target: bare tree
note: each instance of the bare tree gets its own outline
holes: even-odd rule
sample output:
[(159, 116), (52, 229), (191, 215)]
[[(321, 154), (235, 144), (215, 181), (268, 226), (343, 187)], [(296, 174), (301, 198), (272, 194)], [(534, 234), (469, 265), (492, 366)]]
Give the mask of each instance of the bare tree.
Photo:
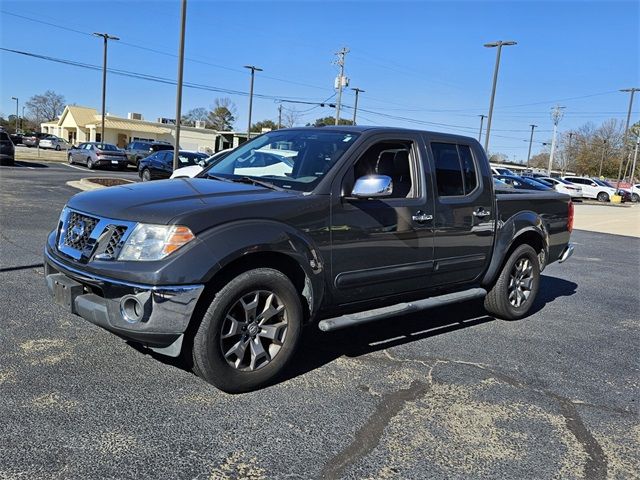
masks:
[(209, 110), (203, 107), (198, 107), (188, 111), (182, 118), (182, 122), (188, 126), (195, 126), (197, 121), (203, 121), (207, 124), (209, 124)]
[(283, 109), (285, 110), (283, 114), (282, 122), (283, 126), (287, 128), (291, 128), (297, 125), (300, 121), (301, 117), (301, 113), (294, 109)]
[(208, 119), (211, 126), (214, 130), (221, 131), (230, 131), (233, 129), (233, 125), (236, 119), (237, 111), (235, 104), (230, 99), (225, 97), (226, 98), (216, 98), (212, 107), (208, 115)]
[(47, 121), (55, 120), (62, 112), (65, 106), (65, 97), (50, 90), (48, 90), (41, 94), (32, 96), (25, 104), (31, 117), (36, 123), (40, 123), (42, 120)]

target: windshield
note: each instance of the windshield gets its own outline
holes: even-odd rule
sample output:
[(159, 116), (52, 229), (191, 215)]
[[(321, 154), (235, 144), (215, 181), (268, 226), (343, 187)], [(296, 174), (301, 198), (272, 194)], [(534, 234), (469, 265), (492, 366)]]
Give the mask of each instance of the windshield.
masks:
[(520, 180), (527, 185), (541, 189), (549, 189), (549, 187), (543, 183), (533, 179), (524, 177), (521, 177)]
[(114, 145), (110, 144), (106, 144), (100, 143), (101, 144), (96, 144), (96, 148), (100, 150), (107, 151), (118, 151), (118, 148)]
[(599, 185), (611, 188), (613, 188), (613, 186), (607, 182), (605, 181), (593, 178), (592, 180), (598, 184)]
[(201, 161), (207, 160), (207, 155), (203, 153), (192, 152), (188, 152), (181, 151), (178, 158), (179, 160), (180, 167), (196, 165)]
[(359, 134), (348, 132), (324, 131), (318, 128), (301, 130), (285, 130), (269, 132), (242, 145), (208, 167), (200, 176), (217, 176), (232, 179), (246, 177), (260, 179), (281, 188), (302, 191), (309, 191), (313, 189), (336, 162), (354, 142)]

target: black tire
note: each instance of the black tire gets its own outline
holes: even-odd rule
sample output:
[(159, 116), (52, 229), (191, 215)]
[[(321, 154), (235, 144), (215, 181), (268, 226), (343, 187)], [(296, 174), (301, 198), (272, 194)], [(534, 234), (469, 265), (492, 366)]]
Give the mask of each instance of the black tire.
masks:
[(144, 183), (151, 180), (151, 175), (149, 169), (146, 168), (142, 171), (141, 178)]
[(636, 193), (633, 193), (632, 196), (632, 202), (635, 203), (640, 202), (640, 195)]
[(69, 164), (73, 164), (74, 163), (73, 158), (71, 154), (70, 154), (66, 157), (68, 158), (68, 162)]
[(60, 145), (56, 145), (55, 149), (56, 151), (60, 151), (61, 149)]
[(601, 192), (597, 194), (597, 200), (600, 202), (609, 202), (609, 197), (608, 193), (604, 192)]
[[(302, 305), (297, 291), (289, 279), (279, 271), (267, 268), (259, 268), (244, 272), (233, 279), (217, 292), (194, 335), (192, 353), (193, 369), (196, 374), (219, 389), (229, 393), (239, 393), (254, 390), (272, 383), (277, 379), (293, 355), (300, 339), (303, 317)], [(227, 340), (223, 339), (223, 331), (229, 324), (228, 316), (238, 317), (235, 308), (242, 299), (251, 298), (257, 292), (274, 295), (278, 303), (283, 306), (282, 312), (269, 317), (268, 322), (276, 321), (278, 326), (286, 323), (284, 331), (277, 329), (278, 342), (266, 342), (259, 336), (249, 337), (250, 323), (236, 322), (244, 324), (244, 333), (229, 335)], [(228, 345), (234, 344), (236, 338), (240, 338), (237, 343), (245, 342), (242, 357), (235, 356), (235, 363), (242, 366), (243, 358), (249, 357), (250, 363), (254, 363), (252, 343), (256, 341), (269, 353), (268, 360), (253, 370), (249, 365), (244, 369), (231, 365), (227, 359), (234, 348), (228, 349), (226, 358), (223, 343), (229, 341)], [(258, 323), (260, 317), (266, 310), (266, 303), (263, 311), (254, 317), (254, 324)], [(251, 318), (245, 309), (246, 318)], [(273, 354), (272, 346), (278, 349)]]
[(117, 166), (118, 170), (123, 171), (127, 170), (127, 165), (125, 164), (123, 165), (121, 164)]
[[(540, 274), (539, 258), (535, 250), (530, 246), (525, 244), (516, 248), (505, 263), (496, 283), (488, 292), (484, 301), (485, 310), (496, 317), (507, 320), (516, 320), (524, 317), (532, 306), (539, 290)], [(512, 276), (516, 271), (518, 263), (528, 260), (531, 267), (531, 279), (529, 291), (523, 302), (522, 299), (527, 292), (517, 286), (512, 286)], [(518, 291), (521, 291), (520, 304), (517, 306)], [(510, 299), (513, 292), (515, 299)]]
[(91, 170), (95, 169), (95, 166), (92, 159), (89, 157), (87, 157), (86, 164), (87, 168)]

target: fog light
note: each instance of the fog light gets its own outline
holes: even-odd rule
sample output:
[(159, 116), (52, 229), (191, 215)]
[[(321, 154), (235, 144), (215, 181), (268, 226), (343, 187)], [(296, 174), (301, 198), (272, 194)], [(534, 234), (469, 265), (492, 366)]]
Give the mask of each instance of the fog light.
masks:
[(121, 299), (120, 308), (122, 316), (127, 322), (132, 323), (137, 323), (141, 321), (144, 315), (144, 306), (136, 296), (132, 295), (127, 295)]

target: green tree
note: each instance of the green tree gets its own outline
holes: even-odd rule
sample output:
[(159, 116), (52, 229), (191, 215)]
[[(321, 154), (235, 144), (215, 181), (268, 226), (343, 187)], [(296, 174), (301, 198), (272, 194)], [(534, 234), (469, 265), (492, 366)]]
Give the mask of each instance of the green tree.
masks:
[[(335, 117), (331, 116), (316, 119), (313, 123), (306, 125), (309, 126), (319, 126), (324, 125), (326, 126), (335, 125)], [(352, 120), (345, 119), (340, 117), (339, 125), (353, 125)]]
[(212, 107), (208, 115), (208, 120), (212, 129), (219, 131), (233, 131), (233, 125), (236, 119), (236, 108), (234, 103), (228, 98), (216, 98)]
[(262, 129), (267, 129), (274, 130), (278, 129), (278, 125), (273, 121), (268, 119), (254, 123), (251, 127), (251, 131), (254, 132), (262, 132)]

